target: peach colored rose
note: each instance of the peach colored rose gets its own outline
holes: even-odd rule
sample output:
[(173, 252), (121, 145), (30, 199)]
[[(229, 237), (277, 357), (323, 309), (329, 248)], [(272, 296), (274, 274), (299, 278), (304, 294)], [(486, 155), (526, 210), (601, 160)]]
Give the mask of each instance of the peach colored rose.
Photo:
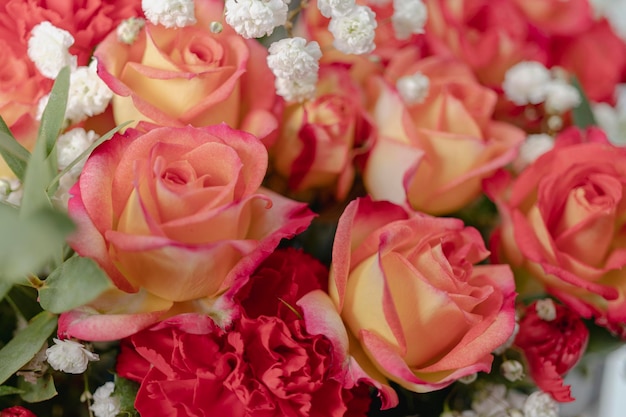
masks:
[[(375, 100), (372, 111), (374, 120), (379, 130), (377, 139), (366, 164), (364, 175), (364, 182), (369, 193), (374, 199), (391, 201), (398, 204), (408, 203), (412, 208), (434, 214), (449, 213), (465, 206), (481, 193), (481, 181), (514, 159), (518, 146), (525, 138), (524, 132), (508, 124), (492, 120), (492, 114), (497, 98), (495, 93), (477, 82), (468, 67), (458, 60), (436, 56), (418, 60), (410, 49), (406, 48), (398, 53), (387, 69), (386, 80), (378, 79), (372, 82)], [(429, 90), (422, 103), (408, 104), (401, 98), (394, 85), (401, 76), (412, 75), (418, 72), (429, 78)]]
[(96, 49), (95, 55), (98, 59), (98, 73), (115, 94), (112, 103), (115, 120), (117, 124), (130, 120), (143, 120), (166, 126), (204, 126), (226, 122), (230, 127), (245, 130), (263, 139), (277, 128), (277, 122), (274, 107), (276, 100), (273, 76), (266, 63), (267, 50), (254, 39), (245, 40), (225, 24), (223, 32), (215, 34), (210, 31), (210, 22), (222, 20), (224, 3), (220, 0), (209, 0), (195, 3), (195, 12), (198, 22), (194, 25), (174, 30), (158, 25), (147, 24), (133, 44), (129, 45), (119, 42), (115, 33), (110, 34)]
[(487, 182), (487, 190), (498, 205), (502, 220), (501, 230), (494, 236), (492, 246), (499, 260), (505, 260), (520, 272), (519, 292), (533, 294), (547, 292), (560, 300), (585, 318), (595, 317), (597, 322), (626, 338), (626, 206), (626, 150), (611, 145), (602, 131), (595, 129), (590, 130), (585, 137), (575, 128), (570, 128), (557, 137), (555, 148), (543, 155), (523, 171), (513, 183), (502, 173)]
[(373, 202), (368, 199), (358, 199), (349, 204), (339, 221), (334, 243), (329, 290), (332, 299), (352, 337), (350, 349), (363, 369), (376, 371), (407, 389), (417, 392), (427, 392), (445, 387), (459, 378), (480, 371), (489, 372), (493, 358), (491, 352), (506, 341), (513, 332), (515, 287), (509, 265), (475, 265), (488, 255), (479, 232), (456, 219), (432, 217), (418, 213), (410, 213), (388, 202)]
[(297, 192), (316, 189), (330, 190), (338, 200), (343, 200), (349, 192), (355, 177), (354, 159), (359, 153), (359, 148), (365, 146), (371, 139), (373, 130), (363, 106), (364, 94), (351, 78), (347, 68), (339, 66), (321, 66), (316, 98), (300, 103), (289, 104), (285, 109), (277, 142), (271, 147), (270, 152), (273, 166), (280, 175), (288, 179), (288, 188)]
[(92, 311), (85, 309), (73, 312), (64, 320), (61, 333), (88, 340), (120, 338), (120, 334), (131, 334), (142, 320), (154, 321), (155, 312), (198, 310), (196, 300), (213, 299), (230, 290), (234, 292), (266, 256), (273, 251), (282, 238), (290, 237), (306, 228), (313, 216), (306, 206), (259, 188), (267, 167), (267, 153), (261, 142), (248, 133), (234, 130), (224, 125), (202, 128), (181, 128), (157, 127), (144, 132), (130, 129), (123, 135), (118, 135), (95, 150), (86, 163), (78, 182), (70, 192), (69, 213), (78, 225), (78, 232), (71, 237), (70, 243), (79, 255), (93, 258), (106, 271), (117, 289), (96, 302), (102, 313), (118, 310), (113, 320), (120, 320), (119, 314), (144, 313), (153, 315), (125, 319), (122, 327), (110, 329), (107, 325), (99, 335), (81, 320), (90, 318)]

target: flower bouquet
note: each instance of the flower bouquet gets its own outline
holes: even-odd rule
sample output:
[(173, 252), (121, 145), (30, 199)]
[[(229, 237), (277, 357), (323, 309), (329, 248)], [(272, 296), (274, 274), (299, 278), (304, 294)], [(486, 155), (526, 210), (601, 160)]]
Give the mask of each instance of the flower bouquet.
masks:
[(582, 0), (238, 0), (5, 0), (0, 7), (1, 72), (0, 76), (0, 416), (96, 416), (359, 417), (370, 416), (473, 417), (557, 417), (560, 404), (575, 400), (565, 375), (585, 359), (621, 345), (626, 336), (626, 150), (622, 148), (625, 99), (620, 84), (626, 80), (625, 30), (610, 5)]

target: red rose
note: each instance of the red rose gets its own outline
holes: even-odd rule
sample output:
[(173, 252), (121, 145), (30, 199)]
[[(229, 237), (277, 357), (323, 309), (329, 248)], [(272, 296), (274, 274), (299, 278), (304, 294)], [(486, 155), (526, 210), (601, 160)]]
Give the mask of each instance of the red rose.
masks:
[(360, 385), (349, 392), (343, 388), (343, 363), (332, 356), (333, 348), (329, 339), (321, 335), (308, 335), (303, 329), (303, 322), (299, 320), (287, 323), (275, 317), (262, 316), (256, 319), (241, 318), (230, 331), (225, 332), (203, 316), (187, 315), (175, 317), (149, 330), (142, 331), (124, 342), (118, 360), (117, 371), (121, 376), (138, 381), (141, 385), (134, 404), (141, 415), (158, 416), (194, 416), (265, 417), (300, 416), (315, 417), (364, 416), (370, 401), (367, 389)]
[(563, 305), (555, 304), (556, 316), (553, 320), (547, 321), (538, 315), (536, 302), (528, 307), (524, 316), (520, 322), (520, 327), (514, 344), (522, 349), (528, 362), (529, 370), (531, 376), (539, 388), (553, 396), (555, 400), (562, 402), (573, 401), (569, 386), (564, 386), (562, 377), (575, 366), (585, 351), (589, 336), (588, 330), (580, 318), (575, 312)]
[(0, 417), (36, 417), (36, 415), (29, 410), (20, 406), (15, 406), (13, 407), (7, 408), (1, 411), (0, 412)]

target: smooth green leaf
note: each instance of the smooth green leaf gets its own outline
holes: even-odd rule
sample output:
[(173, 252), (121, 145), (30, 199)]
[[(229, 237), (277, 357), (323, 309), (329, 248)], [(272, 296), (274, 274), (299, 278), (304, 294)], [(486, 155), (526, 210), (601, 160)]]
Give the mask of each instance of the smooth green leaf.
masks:
[(3, 281), (4, 280), (0, 280), (0, 300), (4, 299), (4, 298), (8, 293), (10, 290), (12, 286), (12, 283)]
[(19, 394), (23, 393), (24, 391), (18, 388), (10, 386), (2, 385), (4, 386), (0, 386), (0, 396), (12, 395)]
[(31, 403), (39, 402), (47, 400), (57, 395), (57, 393), (52, 375), (51, 374), (47, 374), (37, 379), (36, 384), (31, 384), (20, 377), (18, 380), (18, 386), (23, 392), (20, 397), (25, 401)]
[(28, 326), (16, 333), (13, 339), (8, 342), (0, 351), (0, 383), (3, 383), (22, 367), (32, 359), (55, 329), (57, 324), (57, 317), (47, 312), (42, 312), (32, 319)]
[(106, 273), (91, 259), (75, 256), (66, 261), (58, 268), (52, 272), (44, 282), (43, 286), (39, 290), (39, 298), (41, 306), (46, 310), (55, 313), (61, 313), (72, 309), (78, 307), (91, 301), (108, 289), (112, 288), (112, 284)]
[(115, 374), (114, 382), (115, 386), (114, 395), (120, 399), (120, 414), (125, 415), (130, 417), (139, 415), (135, 408), (134, 405), (137, 393), (139, 388), (139, 384), (133, 381), (121, 377)]
[(71, 170), (73, 167), (90, 154), (94, 149), (107, 140), (108, 140), (116, 133), (131, 123), (133, 121), (128, 121), (116, 127), (108, 132), (97, 140), (88, 148), (83, 152), (54, 178), (48, 186), (48, 195), (50, 196), (54, 193), (59, 181), (60, 181), (61, 177)]
[(70, 68), (66, 66), (59, 73), (56, 78), (50, 94), (48, 102), (42, 115), (38, 136), (38, 140), (45, 142), (45, 155), (47, 156), (51, 154), (65, 122), (65, 115), (69, 91), (70, 79)]
[(36, 274), (54, 258), (64, 246), (66, 237), (74, 230), (74, 224), (66, 213), (49, 208), (40, 209), (26, 218), (21, 218), (17, 209), (8, 205), (0, 204), (0, 250), (0, 282), (11, 283), (24, 278), (30, 274)]
[(27, 164), (30, 157), (30, 152), (19, 143), (13, 136), (2, 119), (0, 117), (0, 154), (7, 164), (8, 166), (20, 181), (24, 180)]
[(580, 105), (573, 109), (572, 113), (574, 124), (580, 128), (588, 128), (586, 127), (597, 125), (590, 103), (581, 85), (575, 77), (571, 84), (578, 90), (580, 95), (581, 99)]

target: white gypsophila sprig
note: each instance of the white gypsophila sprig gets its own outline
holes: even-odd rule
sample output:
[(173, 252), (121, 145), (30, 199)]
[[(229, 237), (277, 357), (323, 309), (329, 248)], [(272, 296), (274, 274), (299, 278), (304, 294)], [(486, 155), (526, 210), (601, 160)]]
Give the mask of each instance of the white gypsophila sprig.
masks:
[(146, 19), (155, 25), (159, 24), (167, 28), (182, 27), (192, 25), (196, 23), (194, 1), (192, 0), (142, 0), (142, 8)]
[[(64, 169), (77, 158), (99, 138), (98, 134), (92, 130), (88, 131), (82, 128), (74, 128), (58, 137), (56, 144), (57, 157), (59, 169)], [(78, 173), (81, 171), (85, 161), (83, 160), (76, 164), (72, 169), (73, 172)]]
[(559, 413), (557, 404), (548, 393), (540, 391), (536, 391), (529, 396), (526, 400), (523, 407), (524, 417), (558, 417)]
[(109, 381), (97, 388), (93, 395), (93, 404), (89, 407), (94, 414), (95, 417), (115, 417), (121, 412), (121, 405), (120, 400), (117, 396), (113, 395), (115, 387), (114, 383)]
[(422, 0), (393, 0), (393, 7), (394, 11), (391, 19), (395, 34), (397, 39), (402, 40), (407, 39), (414, 34), (419, 34), (424, 32), (424, 27), (426, 23), (428, 15), (427, 7)]
[(556, 306), (553, 300), (549, 298), (538, 300), (535, 305), (535, 309), (537, 314), (542, 320), (547, 321), (555, 321), (557, 314), (556, 310)]
[(545, 108), (550, 113), (561, 114), (578, 106), (581, 102), (581, 97), (577, 89), (563, 80), (559, 79), (555, 79), (547, 84), (546, 89)]
[(374, 39), (377, 25), (375, 13), (367, 6), (357, 5), (344, 15), (331, 18), (328, 28), (334, 37), (333, 44), (335, 48), (344, 53), (349, 54), (364, 54), (372, 52), (375, 48)]
[(356, 5), (355, 0), (317, 0), (317, 6), (321, 14), (325, 17), (329, 18), (337, 16), (342, 16), (348, 14)]
[(119, 41), (126, 44), (130, 44), (134, 43), (141, 30), (145, 25), (145, 19), (134, 17), (132, 17), (121, 22), (118, 26), (116, 30), (117, 37)]
[(72, 68), (76, 67), (77, 58), (69, 53), (69, 48), (74, 42), (73, 36), (68, 32), (53, 25), (48, 21), (44, 21), (35, 26), (31, 31), (31, 35), (28, 41), (28, 56), (34, 63), (40, 73), (47, 78), (54, 79), (63, 67), (68, 66)]
[(267, 60), (268, 66), (276, 77), (275, 84), (277, 94), (289, 101), (302, 101), (314, 96), (318, 78), (319, 64), (319, 60), (322, 55), (321, 50), (318, 43), (314, 41), (307, 43), (305, 39), (300, 37), (286, 38), (275, 42), (270, 45)]
[(428, 95), (430, 83), (429, 78), (420, 72), (417, 72), (411, 75), (400, 77), (396, 82), (396, 87), (403, 100), (409, 105), (421, 103), (425, 100)]
[(16, 178), (0, 177), (0, 202), (6, 202), (15, 206), (19, 206), (21, 202), (23, 191), (21, 182)]
[(275, 28), (285, 24), (287, 20), (289, 0), (226, 0), (225, 7), (225, 21), (239, 34), (245, 38), (257, 38), (269, 35), (273, 32)]
[(524, 377), (524, 368), (521, 362), (516, 360), (510, 359), (503, 362), (500, 367), (500, 371), (503, 376), (508, 380), (512, 382), (520, 380)]
[(513, 163), (513, 168), (519, 173), (543, 154), (551, 150), (554, 146), (554, 141), (553, 137), (547, 134), (532, 134), (527, 137), (520, 147), (518, 156)]
[(71, 340), (61, 340), (54, 338), (53, 340), (55, 344), (46, 350), (46, 359), (52, 368), (58, 371), (74, 374), (80, 374), (86, 371), (89, 361), (95, 361), (99, 360), (99, 356), (85, 348), (82, 344)]
[(507, 98), (517, 105), (536, 104), (543, 102), (546, 97), (546, 87), (551, 82), (552, 78), (550, 71), (540, 62), (532, 61), (523, 61), (513, 66), (506, 72), (504, 81), (502, 85), (505, 94)]

